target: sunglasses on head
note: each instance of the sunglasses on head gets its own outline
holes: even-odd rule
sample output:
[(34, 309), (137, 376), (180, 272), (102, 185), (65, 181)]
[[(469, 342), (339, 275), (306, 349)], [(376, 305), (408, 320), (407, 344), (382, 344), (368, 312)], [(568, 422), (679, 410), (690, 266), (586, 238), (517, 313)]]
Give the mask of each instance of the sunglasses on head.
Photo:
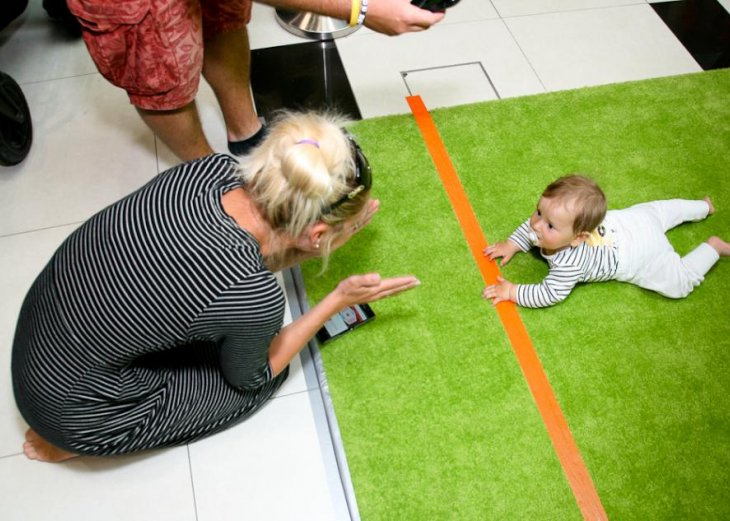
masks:
[(355, 165), (355, 176), (356, 187), (352, 190), (330, 205), (325, 208), (322, 213), (326, 214), (331, 212), (348, 200), (355, 198), (359, 193), (372, 187), (372, 171), (368, 161), (354, 137), (351, 133), (344, 129), (343, 132), (350, 143), (353, 150), (354, 161)]

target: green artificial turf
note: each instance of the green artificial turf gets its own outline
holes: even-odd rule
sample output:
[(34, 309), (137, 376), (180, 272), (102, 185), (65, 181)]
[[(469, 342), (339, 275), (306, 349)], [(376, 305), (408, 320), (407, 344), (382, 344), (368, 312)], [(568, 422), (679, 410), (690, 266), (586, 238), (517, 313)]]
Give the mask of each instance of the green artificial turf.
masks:
[[(373, 304), (378, 319), (321, 349), (362, 519), (369, 520), (516, 519), (565, 520), (582, 518), (495, 309), (479, 296), (483, 283), (413, 118), (407, 115), (362, 121), (353, 128), (374, 169), (374, 197), (381, 199), (381, 210), (372, 224), (332, 256), (329, 269), (320, 277), (318, 260), (303, 265), (310, 302), (317, 301), (348, 274), (378, 271), (384, 276), (416, 274), (423, 284), (409, 293)], [(627, 284), (612, 282), (581, 285), (564, 302), (552, 308), (519, 310), (610, 519), (729, 519), (730, 511), (730, 259), (721, 259), (700, 287), (684, 300), (671, 300)], [(543, 188), (558, 176), (577, 172), (592, 176), (604, 188), (612, 209), (654, 199), (712, 197), (717, 213), (701, 223), (686, 224), (668, 233), (678, 252), (685, 254), (711, 235), (730, 236), (730, 70), (643, 81), (435, 110), (432, 115), (489, 243), (505, 239), (532, 211)], [(548, 272), (545, 262), (533, 254), (520, 254), (501, 271), (514, 282), (537, 282)]]

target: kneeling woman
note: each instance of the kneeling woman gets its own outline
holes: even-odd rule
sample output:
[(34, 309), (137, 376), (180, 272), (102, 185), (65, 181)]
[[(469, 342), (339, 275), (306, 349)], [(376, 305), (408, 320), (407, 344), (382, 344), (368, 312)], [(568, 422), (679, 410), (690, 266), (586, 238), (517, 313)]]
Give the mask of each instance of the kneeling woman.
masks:
[(289, 362), (332, 315), (349, 304), (371, 302), (418, 285), (414, 276), (383, 280), (376, 274), (349, 277), (299, 319), (282, 329), (285, 300), (272, 272), (314, 256), (324, 257), (369, 223), (379, 204), (369, 198), (371, 179), (369, 166), (358, 146), (334, 117), (312, 114), (288, 114), (275, 123), (265, 141), (239, 164), (226, 155), (212, 155), (168, 170), (137, 191), (95, 215), (65, 241), (33, 284), (22, 307), (13, 346), (12, 373), (16, 403), (29, 426), (24, 449), (29, 458), (57, 462), (77, 455), (113, 455), (191, 442), (241, 422), (264, 404), (287, 378)]

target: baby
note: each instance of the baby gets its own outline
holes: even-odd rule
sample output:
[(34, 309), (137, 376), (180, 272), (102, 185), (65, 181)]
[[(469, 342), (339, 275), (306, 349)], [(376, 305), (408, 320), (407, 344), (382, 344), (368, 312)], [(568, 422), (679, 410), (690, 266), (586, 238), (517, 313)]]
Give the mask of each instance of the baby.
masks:
[(579, 175), (570, 175), (556, 180), (545, 189), (532, 216), (505, 241), (484, 248), (484, 255), (491, 260), (501, 257), (500, 267), (506, 265), (516, 252), (538, 247), (549, 266), (549, 273), (540, 284), (514, 284), (500, 277), (497, 284), (486, 286), (482, 296), (495, 304), (508, 299), (524, 307), (548, 307), (564, 300), (577, 283), (614, 280), (632, 283), (670, 298), (684, 298), (704, 280), (704, 276), (721, 256), (730, 256), (730, 244), (715, 236), (711, 237), (684, 257), (677, 255), (664, 233), (683, 222), (702, 220), (715, 211), (709, 198), (695, 201), (676, 199), (639, 204), (626, 209), (608, 211), (605, 195), (594, 181)]

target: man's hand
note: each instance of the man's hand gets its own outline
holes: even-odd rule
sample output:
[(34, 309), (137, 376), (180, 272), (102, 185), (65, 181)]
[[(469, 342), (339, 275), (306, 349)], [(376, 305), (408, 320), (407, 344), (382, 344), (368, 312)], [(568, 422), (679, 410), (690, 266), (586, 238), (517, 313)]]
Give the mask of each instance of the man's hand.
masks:
[(435, 13), (411, 5), (409, 0), (369, 0), (367, 14), (363, 25), (377, 32), (391, 36), (398, 35), (409, 32), (423, 31), (442, 20), (445, 13)]
[(498, 283), (493, 285), (487, 286), (484, 290), (482, 296), (486, 299), (493, 299), (491, 304), (496, 305), (500, 302), (505, 301), (516, 301), (517, 286), (501, 277), (498, 277)]
[[(365, 26), (377, 32), (391, 36), (411, 32), (422, 31), (439, 22), (444, 17), (444, 13), (434, 13), (411, 5), (409, 0), (369, 0), (367, 13), (364, 22)], [(351, 13), (351, 0), (255, 0), (259, 2), (280, 9), (315, 13), (348, 21)]]
[(506, 265), (516, 253), (520, 250), (516, 243), (508, 240), (507, 241), (499, 242), (487, 247), (483, 250), (483, 254), (491, 260), (494, 260), (501, 257), (500, 267)]

